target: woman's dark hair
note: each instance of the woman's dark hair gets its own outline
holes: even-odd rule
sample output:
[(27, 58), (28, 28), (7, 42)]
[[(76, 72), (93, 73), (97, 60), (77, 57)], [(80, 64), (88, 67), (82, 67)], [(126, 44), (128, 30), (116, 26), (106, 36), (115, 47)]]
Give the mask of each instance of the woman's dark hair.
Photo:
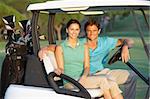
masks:
[(95, 20), (89, 20), (85, 23), (84, 28), (85, 33), (86, 31), (87, 26), (89, 26), (96, 25), (99, 31), (100, 27), (100, 24)]
[(69, 28), (70, 25), (75, 23), (78, 24), (81, 29), (81, 26), (78, 20), (74, 19), (70, 19), (67, 24), (66, 28)]

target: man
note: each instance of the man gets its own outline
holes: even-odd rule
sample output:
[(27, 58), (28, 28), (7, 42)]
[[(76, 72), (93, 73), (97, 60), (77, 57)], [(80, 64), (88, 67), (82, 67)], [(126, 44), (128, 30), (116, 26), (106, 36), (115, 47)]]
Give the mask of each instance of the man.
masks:
[[(106, 64), (107, 57), (110, 51), (116, 47), (123, 45), (122, 50), (121, 56), (122, 58), (122, 62), (126, 62), (125, 63), (130, 59), (129, 52), (128, 48), (132, 46), (133, 45), (133, 41), (129, 39), (118, 39), (107, 37), (98, 37), (98, 36), (100, 32), (101, 31), (100, 26), (96, 21), (90, 20), (85, 25), (84, 30), (86, 31), (87, 35), (87, 43), (89, 48), (90, 58), (90, 71), (91, 75), (97, 75), (104, 74), (110, 78), (111, 80), (115, 80), (118, 84), (123, 84), (125, 85), (125, 89), (124, 94), (125, 99), (135, 99), (136, 87), (136, 77), (137, 77), (135, 73), (134, 72), (130, 72), (126, 70), (119, 69), (111, 70), (107, 68), (104, 68), (105, 62)], [(53, 45), (49, 45), (51, 46), (42, 49), (39, 53), (40, 60), (42, 58), (48, 49), (49, 50), (54, 51), (55, 47)]]
[(96, 21), (91, 20), (86, 23), (84, 28), (87, 34), (87, 43), (89, 47), (90, 59), (90, 70), (91, 74), (97, 75), (101, 74), (105, 74), (114, 78), (111, 79), (115, 79), (118, 84), (123, 84), (125, 85), (125, 89), (124, 93), (125, 99), (135, 99), (136, 85), (136, 75), (133, 71), (131, 72), (130, 72), (126, 70), (119, 69), (111, 70), (107, 68), (104, 68), (104, 65), (106, 62), (107, 57), (110, 51), (116, 47), (123, 45), (122, 50), (121, 56), (122, 58), (122, 62), (126, 62), (125, 63), (130, 59), (129, 52), (128, 48), (132, 46), (133, 45), (133, 41), (129, 39), (118, 39), (107, 37), (98, 37), (98, 36), (100, 32), (101, 31), (100, 26)]

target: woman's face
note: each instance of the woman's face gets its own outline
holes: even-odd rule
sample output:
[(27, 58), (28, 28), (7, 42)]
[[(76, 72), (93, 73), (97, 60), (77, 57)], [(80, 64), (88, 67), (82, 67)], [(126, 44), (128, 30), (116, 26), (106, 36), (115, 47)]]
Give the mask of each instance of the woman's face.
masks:
[(75, 23), (71, 24), (66, 30), (66, 31), (68, 34), (69, 38), (71, 38), (76, 39), (78, 36), (80, 32), (80, 28), (79, 24)]

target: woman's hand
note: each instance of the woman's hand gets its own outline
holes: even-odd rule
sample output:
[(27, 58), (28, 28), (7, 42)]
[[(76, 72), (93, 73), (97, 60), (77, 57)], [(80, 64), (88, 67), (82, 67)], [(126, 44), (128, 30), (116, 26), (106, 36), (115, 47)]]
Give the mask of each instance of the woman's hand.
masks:
[(82, 75), (80, 79), (79, 78), (79, 83), (82, 85), (84, 85), (85, 81), (87, 77), (88, 76)]
[(63, 70), (59, 68), (55, 69), (54, 71), (57, 75), (61, 75), (63, 72)]

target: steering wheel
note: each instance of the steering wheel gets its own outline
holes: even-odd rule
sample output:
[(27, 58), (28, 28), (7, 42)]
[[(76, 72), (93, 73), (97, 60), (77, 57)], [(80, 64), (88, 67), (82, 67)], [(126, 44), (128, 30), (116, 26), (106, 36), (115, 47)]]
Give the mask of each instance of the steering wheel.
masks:
[(115, 53), (110, 59), (108, 62), (109, 66), (110, 65), (116, 62), (117, 61), (121, 61), (121, 53), (122, 47), (118, 49)]
[[(55, 91), (56, 92), (60, 94), (71, 95), (72, 96), (81, 97), (87, 99), (91, 99), (91, 96), (87, 90), (79, 83), (75, 80), (68, 76), (64, 74), (58, 75), (56, 73), (52, 72), (48, 75), (48, 80), (50, 85)], [(80, 91), (74, 91), (67, 89), (63, 88), (59, 88), (59, 87), (55, 81), (54, 82), (54, 77), (60, 77), (60, 78), (65, 80), (71, 83), (76, 86), (79, 90)]]

